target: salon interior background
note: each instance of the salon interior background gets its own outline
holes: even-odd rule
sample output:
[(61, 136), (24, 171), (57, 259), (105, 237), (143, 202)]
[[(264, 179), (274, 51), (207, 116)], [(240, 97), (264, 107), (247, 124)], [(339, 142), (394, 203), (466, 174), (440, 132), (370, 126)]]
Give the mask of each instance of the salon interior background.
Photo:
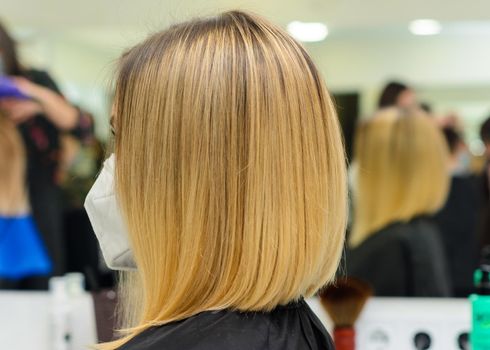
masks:
[[(406, 81), (417, 89), (421, 100), (430, 103), (436, 113), (456, 112), (461, 116), (466, 128), (467, 138), (474, 151), (478, 152), (477, 127), (489, 113), (490, 89), (490, 23), (487, 19), (488, 0), (475, 0), (468, 2), (453, 0), (422, 0), (400, 1), (370, 0), (145, 0), (94, 0), (76, 1), (0, 0), (0, 17), (11, 27), (18, 42), (23, 62), (50, 71), (68, 98), (92, 112), (98, 121), (97, 132), (102, 139), (107, 136), (111, 78), (115, 65), (115, 61), (122, 51), (151, 32), (195, 15), (210, 14), (230, 8), (246, 9), (263, 14), (285, 28), (292, 21), (325, 23), (328, 27), (328, 35), (325, 40), (305, 44), (325, 76), (329, 89), (340, 96), (339, 103), (345, 98), (357, 105), (352, 112), (364, 116), (373, 111), (379, 91), (386, 80), (395, 78)], [(411, 20), (429, 18), (438, 20), (442, 26), (438, 35), (423, 36), (411, 34), (409, 27)]]

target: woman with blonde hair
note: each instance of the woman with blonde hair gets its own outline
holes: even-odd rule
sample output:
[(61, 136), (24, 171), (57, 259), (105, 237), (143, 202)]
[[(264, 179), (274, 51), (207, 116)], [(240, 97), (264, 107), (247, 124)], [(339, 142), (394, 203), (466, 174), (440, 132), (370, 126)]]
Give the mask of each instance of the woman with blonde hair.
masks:
[(48, 275), (51, 271), (51, 264), (36, 227), (31, 217), (25, 181), (25, 153), (21, 137), (14, 124), (0, 113), (0, 288), (5, 289), (17, 288), (21, 287), (24, 279), (30, 277)]
[(317, 70), (304, 48), (278, 27), (255, 15), (235, 11), (176, 25), (152, 36), (126, 53), (121, 59), (117, 80), (113, 122), (115, 137), (115, 154), (108, 160), (87, 198), (86, 207), (108, 264), (117, 269), (133, 269), (122, 289), (125, 311), (131, 321), (120, 340), (99, 346), (103, 349), (197, 349), (204, 350), (235, 349), (334, 349), (330, 337), (304, 301), (332, 279), (336, 271), (343, 246), (346, 215), (346, 180), (345, 159), (337, 117), (331, 99)]
[(449, 185), (448, 169), (449, 163), (448, 150), (441, 132), (430, 118), (422, 111), (406, 109), (388, 108), (379, 111), (373, 118), (362, 123), (358, 129), (355, 142), (355, 158), (357, 169), (354, 200), (355, 206), (354, 222), (349, 241), (350, 248), (347, 255), (347, 269), (349, 274), (365, 280), (373, 285), (377, 296), (448, 296), (450, 289), (444, 255), (438, 230), (429, 217), (439, 210), (445, 202)]

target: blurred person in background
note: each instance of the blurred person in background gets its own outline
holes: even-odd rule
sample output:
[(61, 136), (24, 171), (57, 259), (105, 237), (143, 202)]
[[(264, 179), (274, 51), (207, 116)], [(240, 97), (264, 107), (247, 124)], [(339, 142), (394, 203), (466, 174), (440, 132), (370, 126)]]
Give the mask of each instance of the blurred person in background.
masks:
[(378, 103), (378, 108), (393, 107), (408, 108), (417, 106), (417, 97), (415, 91), (410, 87), (401, 82), (393, 81), (387, 84), (382, 91)]
[(36, 276), (48, 275), (51, 271), (52, 266), (35, 224), (31, 218), (27, 190), (25, 183), (25, 151), (21, 137), (13, 123), (0, 113), (0, 289), (21, 288), (23, 283)]
[(470, 174), (471, 158), (471, 154), (461, 134), (459, 126), (460, 125), (454, 124), (443, 126), (442, 131), (445, 139), (450, 152), (449, 165), (449, 170), (452, 175), (465, 176)]
[[(0, 25), (0, 75), (11, 77), (18, 89), (31, 98), (27, 99), (4, 98), (0, 100), (0, 110), (11, 120), (16, 124), (24, 142), (27, 156), (27, 179), (33, 216), (42, 236), (54, 265), (53, 274), (58, 275), (65, 271), (65, 260), (62, 217), (62, 200), (58, 176), (61, 149), (60, 136), (66, 133), (70, 133), (80, 141), (90, 140), (93, 128), (91, 119), (84, 113), (67, 102), (54, 82), (46, 72), (26, 68), (21, 65), (18, 59), (15, 42), (4, 27)], [(47, 288), (47, 279), (36, 284), (31, 288)]]
[[(436, 122), (442, 130), (447, 129), (451, 129), (461, 135), (464, 133), (465, 126), (461, 118), (456, 111), (450, 111), (441, 116), (435, 120)], [(463, 145), (459, 144), (459, 150), (466, 146), (463, 141)]]
[(446, 254), (450, 274), (453, 288), (453, 296), (458, 297), (466, 297), (473, 292), (473, 273), (477, 266), (478, 260), (478, 236), (477, 232), (478, 214), (478, 199), (477, 179), (470, 172), (471, 155), (460, 133), (450, 126), (442, 128), (450, 153), (450, 165), (449, 169), (451, 176), (450, 188), (447, 200), (443, 208), (435, 216), (435, 220), (439, 227)]
[(94, 137), (93, 142), (87, 145), (81, 145), (76, 138), (70, 135), (63, 135), (61, 139), (62, 147), (62, 154), (60, 164), (60, 182), (63, 193), (64, 223), (67, 259), (66, 258), (67, 272), (80, 272), (85, 275), (88, 288), (92, 290), (103, 288), (109, 288), (114, 286), (114, 273), (105, 266), (103, 259), (99, 258), (99, 247), (97, 241), (83, 205), (86, 196), (99, 172), (105, 158), (105, 145)]
[(346, 258), (347, 274), (364, 280), (372, 285), (377, 296), (420, 297), (424, 296), (438, 297), (449, 296), (451, 291), (445, 256), (438, 228), (428, 217), (440, 209), (445, 201), (449, 184), (447, 147), (440, 131), (429, 117), (423, 111), (394, 108), (387, 108), (379, 111), (373, 118), (362, 123), (358, 129), (355, 142), (355, 158), (358, 168), (355, 181), (354, 205), (355, 209), (352, 231), (349, 238), (349, 247)]
[(480, 199), (481, 203), (480, 208), (480, 223), (479, 227), (480, 235), (480, 249), (490, 244), (490, 117), (485, 120), (480, 129), (480, 136), (485, 148), (485, 158), (486, 158), (483, 171), (481, 175), (480, 186)]

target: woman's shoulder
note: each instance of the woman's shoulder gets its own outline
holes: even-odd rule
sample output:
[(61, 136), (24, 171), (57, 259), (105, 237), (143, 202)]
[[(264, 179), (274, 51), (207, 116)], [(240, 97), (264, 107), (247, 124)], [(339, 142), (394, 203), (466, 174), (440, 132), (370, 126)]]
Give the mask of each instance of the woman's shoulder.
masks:
[(385, 265), (385, 261), (400, 261), (405, 255), (410, 246), (409, 241), (413, 239), (412, 232), (414, 228), (412, 223), (408, 222), (394, 222), (380, 229), (371, 235), (360, 244), (354, 247), (349, 247), (346, 251), (346, 266), (349, 273), (353, 274), (361, 272), (371, 274), (372, 272), (372, 265)]
[(356, 255), (362, 252), (367, 251), (371, 252), (372, 251), (376, 252), (380, 249), (384, 250), (387, 245), (390, 246), (401, 245), (403, 242), (403, 238), (409, 228), (406, 227), (406, 223), (400, 222), (395, 222), (389, 224), (373, 233), (360, 244), (353, 248), (349, 248), (347, 252), (350, 254)]
[(123, 350), (199, 350), (208, 350), (231, 349), (243, 350), (248, 349), (266, 349), (268, 331), (269, 325), (265, 316), (261, 314), (245, 314), (225, 310), (204, 312), (181, 321), (173, 322), (169, 324), (151, 328), (140, 334), (120, 349)]
[(281, 306), (270, 312), (242, 312), (226, 310), (204, 312), (184, 320), (146, 330), (121, 348), (121, 350), (130, 350), (134, 349), (143, 350), (218, 350), (222, 349), (245, 350), (261, 350), (334, 349), (330, 337), (316, 317), (303, 301), (285, 306)]
[(439, 230), (436, 224), (433, 219), (429, 217), (422, 216), (414, 219), (404, 224), (404, 228), (401, 232), (401, 236), (403, 240), (409, 243), (422, 242), (426, 244), (429, 243), (440, 240)]
[(438, 235), (438, 229), (436, 225), (430, 217), (420, 216), (406, 222), (399, 222), (393, 223), (378, 231), (376, 234), (372, 235), (373, 241), (390, 241), (402, 243), (406, 243), (410, 241), (422, 239), (423, 240), (430, 236), (430, 237)]

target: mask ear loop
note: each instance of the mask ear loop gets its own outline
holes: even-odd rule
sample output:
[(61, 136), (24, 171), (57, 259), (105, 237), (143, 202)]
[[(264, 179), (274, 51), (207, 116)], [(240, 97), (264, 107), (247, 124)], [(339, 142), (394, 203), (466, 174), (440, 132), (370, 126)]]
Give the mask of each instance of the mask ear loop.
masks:
[[(125, 264), (126, 268), (118, 268), (118, 270), (128, 270), (137, 269), (136, 263), (135, 263), (133, 255), (130, 248), (127, 250), (119, 254), (113, 259), (114, 265), (118, 265), (120, 266)], [(116, 262), (120, 259), (126, 263), (124, 264), (119, 264)], [(120, 258), (126, 255), (130, 255), (127, 258), (123, 259)]]

